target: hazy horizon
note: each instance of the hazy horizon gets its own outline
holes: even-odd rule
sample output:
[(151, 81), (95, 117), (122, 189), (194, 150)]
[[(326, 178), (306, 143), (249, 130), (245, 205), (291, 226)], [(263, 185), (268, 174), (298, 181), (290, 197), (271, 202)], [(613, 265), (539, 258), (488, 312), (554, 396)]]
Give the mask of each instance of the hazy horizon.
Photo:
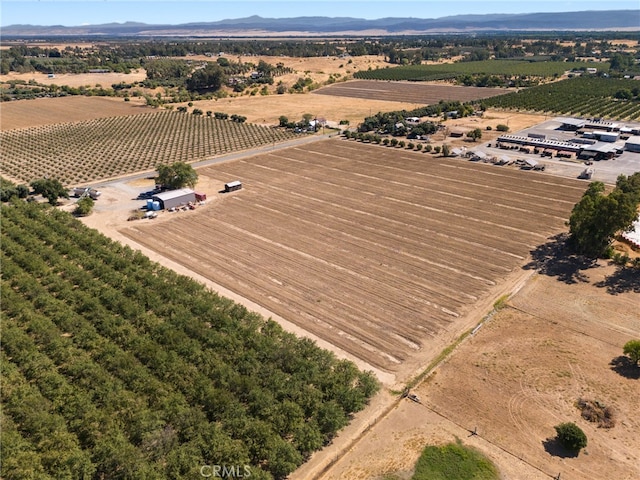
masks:
[(197, 22), (212, 22), (222, 20), (244, 18), (256, 15), (266, 18), (285, 18), (317, 16), (328, 17), (353, 17), (371, 20), (392, 17), (407, 17), (433, 19), (457, 15), (509, 14), (542, 13), (612, 10), (640, 10), (638, 0), (614, 0), (606, 2), (591, 0), (576, 1), (570, 0), (539, 0), (533, 9), (530, 3), (510, 0), (450, 0), (446, 2), (436, 2), (429, 0), (403, 0), (395, 2), (388, 0), (324, 0), (320, 2), (255, 0), (191, 0), (183, 2), (178, 1), (128, 0), (71, 0), (57, 1), (16, 0), (0, 2), (1, 27), (22, 24), (42, 26), (75, 26), (130, 22), (173, 25)]

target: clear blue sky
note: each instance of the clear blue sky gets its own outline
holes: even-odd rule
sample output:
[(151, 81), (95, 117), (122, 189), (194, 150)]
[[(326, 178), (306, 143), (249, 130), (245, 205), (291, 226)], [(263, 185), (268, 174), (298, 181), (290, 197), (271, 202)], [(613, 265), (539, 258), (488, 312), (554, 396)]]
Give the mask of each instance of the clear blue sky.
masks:
[(302, 16), (353, 17), (371, 19), (391, 17), (438, 18), (450, 15), (500, 13), (562, 12), (593, 10), (605, 10), (640, 9), (640, 2), (636, 0), (544, 0), (531, 1), (511, 0), (303, 0), (295, 1), (249, 0), (189, 0), (183, 1), (145, 0), (0, 0), (0, 26), (18, 24), (75, 26), (89, 24), (132, 21), (153, 24), (176, 24), (194, 22), (203, 22), (246, 17), (256, 15), (268, 18), (284, 18)]

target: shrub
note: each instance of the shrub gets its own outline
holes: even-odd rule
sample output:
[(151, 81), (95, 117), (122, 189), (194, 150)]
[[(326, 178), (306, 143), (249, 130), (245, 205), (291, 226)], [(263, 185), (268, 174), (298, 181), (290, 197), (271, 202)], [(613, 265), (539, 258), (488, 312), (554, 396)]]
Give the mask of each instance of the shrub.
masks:
[(640, 340), (630, 340), (624, 345), (623, 349), (623, 353), (628, 356), (632, 362), (637, 366), (640, 361)]
[(508, 125), (502, 124), (498, 124), (496, 127), (497, 130), (501, 132), (508, 132), (509, 130), (509, 129)]
[(567, 422), (555, 426), (554, 428), (557, 434), (557, 439), (561, 445), (571, 451), (578, 452), (587, 446), (587, 438), (585, 433), (573, 422)]
[(89, 215), (92, 211), (94, 206), (94, 200), (89, 197), (83, 197), (77, 201), (74, 213), (79, 216), (85, 216)]

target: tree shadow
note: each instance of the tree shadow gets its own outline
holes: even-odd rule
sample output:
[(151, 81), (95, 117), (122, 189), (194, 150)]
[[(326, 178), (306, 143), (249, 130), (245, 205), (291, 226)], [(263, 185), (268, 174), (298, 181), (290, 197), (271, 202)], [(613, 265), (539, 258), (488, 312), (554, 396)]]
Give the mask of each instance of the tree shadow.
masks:
[(541, 274), (553, 277), (557, 277), (559, 281), (569, 284), (582, 283), (586, 283), (590, 280), (583, 270), (585, 270), (597, 267), (597, 260), (578, 255), (571, 250), (567, 244), (568, 234), (564, 233), (552, 237), (549, 241), (537, 247), (530, 252), (532, 260), (522, 268), (526, 270), (535, 269)]
[(542, 443), (546, 452), (553, 456), (563, 458), (575, 458), (579, 456), (579, 451), (569, 450), (560, 443), (556, 437), (551, 437), (541, 442)]
[(630, 358), (624, 355), (621, 355), (611, 360), (610, 365), (611, 369), (620, 375), (626, 378), (631, 379), (640, 379), (640, 367), (632, 362), (631, 362)]
[(613, 295), (629, 292), (640, 293), (640, 269), (632, 267), (622, 266), (618, 266), (614, 274), (608, 276), (602, 281), (595, 283), (596, 287), (606, 288), (607, 292)]

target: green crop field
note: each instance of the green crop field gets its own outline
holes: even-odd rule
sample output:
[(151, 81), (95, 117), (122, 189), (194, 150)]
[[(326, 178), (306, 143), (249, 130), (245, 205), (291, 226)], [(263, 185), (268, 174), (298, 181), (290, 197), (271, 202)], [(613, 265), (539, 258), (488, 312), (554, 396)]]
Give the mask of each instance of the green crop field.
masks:
[(203, 466), (238, 466), (255, 479), (284, 478), (315, 451), (331, 440), (336, 431), (348, 423), (351, 413), (362, 409), (379, 386), (372, 375), (359, 372), (353, 363), (336, 359), (333, 354), (283, 331), (279, 326), (205, 289), (202, 285), (150, 261), (146, 256), (114, 242), (84, 225), (69, 214), (44, 205), (19, 201), (2, 207), (2, 347), (0, 364), (2, 377), (1, 448), (2, 478), (7, 480), (81, 478), (178, 479), (200, 478)]
[(570, 79), (530, 88), (500, 96), (484, 99), (480, 103), (486, 107), (531, 111), (585, 117), (599, 117), (620, 120), (637, 120), (640, 116), (640, 99), (639, 95), (640, 85), (636, 80), (593, 77), (576, 77)]
[(372, 80), (391, 80), (428, 81), (454, 79), (468, 75), (487, 75), (506, 76), (510, 78), (523, 76), (530, 77), (550, 78), (559, 76), (569, 70), (591, 67), (596, 67), (600, 71), (608, 71), (608, 64), (602, 63), (579, 62), (539, 61), (507, 60), (487, 60), (485, 61), (461, 62), (448, 64), (428, 65), (411, 65), (364, 71), (359, 71), (354, 74), (354, 78)]
[(122, 116), (9, 130), (0, 132), (0, 141), (3, 150), (0, 166), (4, 175), (20, 182), (26, 182), (43, 177), (56, 178), (66, 185), (81, 184), (143, 171), (152, 170), (160, 163), (168, 164), (177, 161), (189, 163), (199, 161), (230, 152), (267, 145), (293, 138), (297, 135), (287, 130), (171, 111), (161, 111), (156, 113)]

